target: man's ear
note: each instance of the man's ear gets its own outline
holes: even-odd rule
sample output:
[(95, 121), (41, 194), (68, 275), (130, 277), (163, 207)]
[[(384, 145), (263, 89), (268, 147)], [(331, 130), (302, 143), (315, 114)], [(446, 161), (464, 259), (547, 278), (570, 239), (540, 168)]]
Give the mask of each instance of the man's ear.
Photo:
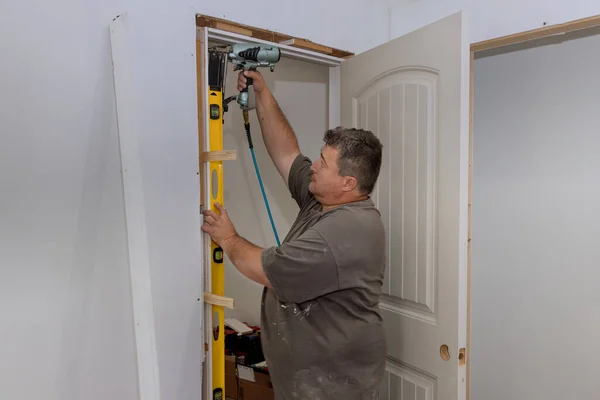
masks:
[(347, 192), (351, 192), (352, 191), (356, 188), (358, 183), (356, 178), (352, 176), (345, 176), (344, 179), (343, 191)]

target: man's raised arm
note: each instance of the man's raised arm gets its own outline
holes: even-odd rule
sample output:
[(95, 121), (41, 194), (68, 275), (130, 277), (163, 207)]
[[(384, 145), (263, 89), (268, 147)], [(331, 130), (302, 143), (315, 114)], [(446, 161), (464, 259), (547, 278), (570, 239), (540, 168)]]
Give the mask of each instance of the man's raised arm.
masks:
[(245, 88), (247, 82), (246, 77), (253, 79), (253, 83), (256, 101), (256, 107), (257, 115), (261, 129), (264, 142), (268, 153), (287, 186), (290, 169), (296, 157), (300, 154), (300, 149), (295, 135), (289, 123), (280, 108), (273, 95), (267, 86), (260, 72), (248, 71), (238, 73), (238, 90)]

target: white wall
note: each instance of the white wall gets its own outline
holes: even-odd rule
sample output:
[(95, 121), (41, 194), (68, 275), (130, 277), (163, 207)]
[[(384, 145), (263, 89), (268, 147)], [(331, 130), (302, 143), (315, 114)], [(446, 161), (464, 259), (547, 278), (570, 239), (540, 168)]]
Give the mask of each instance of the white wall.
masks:
[[(264, 76), (296, 134), (303, 153), (313, 159), (318, 156), (323, 142), (323, 135), (328, 126), (328, 67), (284, 58), (277, 64), (274, 72), (262, 71)], [(224, 194), (226, 206), (238, 233), (257, 245), (267, 247), (276, 245), (275, 237), (267, 213), (249, 149), (244, 129), (242, 114), (237, 103), (231, 102), (229, 112), (225, 114), (224, 135), (224, 148), (237, 150), (237, 160), (224, 163)], [(256, 158), (280, 241), (283, 241), (295, 219), (299, 210), (286, 185), (274, 166), (265, 148), (256, 114), (251, 110), (250, 121)], [(226, 259), (225, 294), (236, 299), (236, 309), (225, 313), (253, 325), (259, 325), (262, 287), (244, 276)], [(226, 96), (236, 94), (237, 73), (230, 68), (227, 77)]]
[(600, 369), (599, 314), (600, 294), (600, 248), (597, 243), (600, 236), (600, 138), (598, 105), (600, 101), (600, 78), (596, 70), (600, 62), (600, 53), (589, 50), (600, 48), (599, 36), (476, 60), (474, 80), (475, 93), (474, 146), (472, 289), (472, 399), (499, 400), (550, 399), (598, 399), (597, 373)]
[[(197, 399), (201, 391), (202, 311), (198, 299), (201, 293), (199, 193), (197, 174), (197, 139), (194, 13), (200, 12), (298, 35), (333, 46), (358, 52), (388, 39), (387, 6), (381, 2), (374, 6), (360, 0), (304, 3), (280, 2), (231, 2), (107, 0), (102, 2), (66, 0), (52, 1), (0, 2), (0, 137), (0, 334), (0, 399), (131, 399), (136, 397), (136, 368), (126, 242), (108, 28), (111, 18), (128, 10), (133, 31), (135, 88), (140, 99), (136, 109), (136, 123), (145, 134), (140, 143), (157, 336), (161, 391), (164, 399)], [(314, 4), (327, 7), (318, 11)]]
[(507, 0), (503, 1), (483, 0), (389, 0), (391, 10), (390, 21), (390, 29), (392, 38), (405, 34), (460, 10), (465, 10), (468, 16), (471, 43), (542, 27), (545, 23), (551, 25), (600, 14), (600, 2), (593, 0), (574, 0), (570, 1), (558, 0)]

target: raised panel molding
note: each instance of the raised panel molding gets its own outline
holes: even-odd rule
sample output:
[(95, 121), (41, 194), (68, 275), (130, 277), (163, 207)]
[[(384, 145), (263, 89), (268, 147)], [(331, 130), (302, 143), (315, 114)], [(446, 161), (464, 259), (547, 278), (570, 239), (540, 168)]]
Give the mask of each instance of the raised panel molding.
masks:
[(435, 323), (437, 277), (436, 214), (437, 173), (436, 169), (437, 141), (436, 112), (438, 73), (434, 70), (422, 68), (402, 68), (374, 79), (353, 99), (353, 119), (356, 127), (371, 130), (377, 135), (384, 145), (382, 168), (379, 180), (372, 195), (374, 201), (382, 215), (387, 235), (387, 265), (381, 307), (393, 312), (407, 315), (431, 323)]
[(387, 361), (385, 376), (380, 389), (379, 399), (384, 400), (433, 400), (436, 398), (435, 394), (436, 388), (436, 379), (433, 377), (407, 365), (390, 360)]

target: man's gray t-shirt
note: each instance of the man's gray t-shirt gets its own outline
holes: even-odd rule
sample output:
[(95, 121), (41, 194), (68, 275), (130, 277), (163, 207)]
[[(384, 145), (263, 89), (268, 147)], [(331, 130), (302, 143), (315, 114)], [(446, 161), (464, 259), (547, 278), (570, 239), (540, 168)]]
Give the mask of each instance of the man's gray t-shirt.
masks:
[(344, 205), (323, 213), (321, 205), (309, 191), (311, 176), (311, 160), (299, 154), (291, 168), (288, 183), (291, 194), (301, 209), (297, 218), (281, 246), (264, 249), (262, 256), (263, 268), (273, 288), (263, 290), (261, 314), (262, 345), (273, 384), (276, 400), (299, 399), (333, 399), (348, 400), (376, 399), (385, 368), (386, 344), (378, 303), (381, 292), (385, 267), (385, 233), (381, 217), (371, 199)]

